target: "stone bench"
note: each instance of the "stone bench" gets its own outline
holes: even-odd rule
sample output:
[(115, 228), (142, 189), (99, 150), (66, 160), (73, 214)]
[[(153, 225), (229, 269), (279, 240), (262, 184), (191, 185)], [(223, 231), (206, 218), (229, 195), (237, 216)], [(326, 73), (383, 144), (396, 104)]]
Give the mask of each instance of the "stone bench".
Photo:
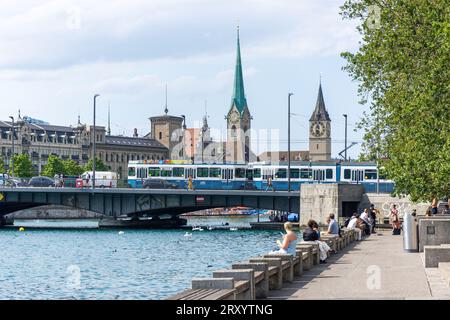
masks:
[(189, 289), (167, 298), (166, 300), (236, 300), (236, 292), (234, 280), (233, 278), (224, 278), (220, 279), (216, 278), (192, 278), (192, 289)]
[(438, 265), (438, 267), (441, 273), (441, 276), (448, 288), (449, 287), (450, 289), (450, 263), (448, 262), (439, 262)]
[(283, 284), (283, 275), (282, 264), (282, 260), (283, 259), (274, 257), (266, 258), (259, 257), (257, 258), (253, 258), (249, 259), (248, 263), (266, 263), (268, 267), (269, 289), (272, 290), (277, 289), (281, 289)]
[(255, 298), (265, 298), (268, 296), (269, 286), (269, 267), (267, 263), (260, 263), (240, 262), (232, 265), (232, 269), (236, 270), (237, 269), (252, 269), (254, 272)]
[(427, 268), (436, 268), (440, 262), (450, 262), (450, 244), (444, 244), (440, 245), (424, 246), (425, 266)]
[(294, 278), (294, 267), (293, 256), (289, 254), (267, 254), (262, 257), (267, 258), (274, 258), (272, 257), (280, 258), (282, 261), (282, 265), (281, 263), (283, 276), (283, 281), (290, 282), (292, 282)]
[(319, 264), (320, 262), (320, 252), (318, 243), (301, 242), (296, 244), (296, 249), (307, 249), (310, 259), (310, 261), (308, 261), (309, 265), (305, 267), (305, 271), (310, 269), (315, 265)]
[(254, 269), (240, 269), (228, 270), (222, 269), (224, 270), (218, 270), (213, 272), (213, 278), (234, 278), (234, 287), (236, 290), (236, 300), (255, 300), (255, 292), (254, 273)]
[(341, 238), (337, 235), (333, 235), (332, 234), (328, 235), (324, 235), (320, 237), (330, 246), (330, 248), (336, 252), (340, 250), (339, 247), (339, 238)]

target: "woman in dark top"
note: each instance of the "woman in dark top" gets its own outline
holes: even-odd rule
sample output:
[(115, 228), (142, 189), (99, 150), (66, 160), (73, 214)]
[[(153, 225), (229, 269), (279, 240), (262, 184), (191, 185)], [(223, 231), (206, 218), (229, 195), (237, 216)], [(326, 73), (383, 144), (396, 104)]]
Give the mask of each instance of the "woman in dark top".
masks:
[(309, 220), (306, 228), (303, 232), (303, 240), (306, 241), (315, 241), (319, 240), (319, 235), (316, 230), (314, 230), (316, 223), (313, 219)]
[(313, 242), (318, 244), (319, 245), (320, 257), (320, 263), (326, 263), (326, 258), (327, 260), (328, 252), (332, 250), (331, 249), (324, 241), (320, 241), (320, 234), (319, 227), (317, 222), (312, 219), (308, 221), (307, 226), (303, 233), (303, 241), (308, 242)]

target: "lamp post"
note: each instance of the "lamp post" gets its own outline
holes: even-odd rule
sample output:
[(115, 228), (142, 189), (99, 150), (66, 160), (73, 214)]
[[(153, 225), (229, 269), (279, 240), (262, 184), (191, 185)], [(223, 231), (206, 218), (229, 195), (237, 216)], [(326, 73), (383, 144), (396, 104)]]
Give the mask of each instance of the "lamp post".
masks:
[(345, 119), (345, 137), (344, 156), (345, 161), (347, 161), (347, 114), (343, 114), (343, 115)]
[(14, 117), (12, 116), (8, 117), (10, 118), (12, 122), (11, 123), (11, 129), (12, 147), (12, 154), (10, 159), (11, 169), (11, 174), (13, 178), (14, 176), (14, 156), (15, 152), (14, 147), (15, 146), (14, 143), (15, 134), (14, 127)]
[(290, 113), (291, 115), (290, 108), (290, 100), (293, 93), (288, 93), (288, 168), (287, 172), (288, 182), (288, 192), (292, 191), (291, 190), (291, 176), (290, 171), (291, 163), (291, 159), (290, 140)]
[(182, 132), (182, 158), (185, 159), (186, 157), (185, 151), (186, 152), (185, 142), (186, 126), (186, 117), (185, 115), (181, 115), (182, 119), (183, 119)]
[(95, 180), (96, 172), (96, 99), (100, 96), (99, 94), (95, 94), (93, 100), (93, 135), (92, 133), (93, 139), (93, 169), (92, 186), (92, 190), (95, 190), (95, 186), (96, 178)]

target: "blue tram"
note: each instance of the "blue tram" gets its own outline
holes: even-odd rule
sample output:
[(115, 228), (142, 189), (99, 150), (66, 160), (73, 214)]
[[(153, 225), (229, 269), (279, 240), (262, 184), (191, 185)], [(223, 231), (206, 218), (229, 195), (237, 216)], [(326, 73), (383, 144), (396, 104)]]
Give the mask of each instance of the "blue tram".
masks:
[[(287, 164), (279, 164), (275, 165), (262, 162), (243, 164), (192, 164), (181, 161), (169, 160), (156, 163), (143, 161), (130, 161), (128, 167), (128, 182), (132, 188), (141, 188), (145, 179), (163, 179), (176, 185), (180, 188), (187, 188), (188, 177), (192, 176), (195, 189), (234, 190), (244, 189), (267, 190), (267, 180), (271, 177), (273, 189), (283, 191), (288, 190)], [(380, 192), (392, 192), (395, 183), (382, 176), (378, 177), (378, 171), (375, 163), (365, 162), (293, 162), (290, 169), (291, 183), (291, 190), (299, 190), (302, 183), (331, 183), (340, 182), (362, 184), (367, 192), (376, 192), (378, 187)]]

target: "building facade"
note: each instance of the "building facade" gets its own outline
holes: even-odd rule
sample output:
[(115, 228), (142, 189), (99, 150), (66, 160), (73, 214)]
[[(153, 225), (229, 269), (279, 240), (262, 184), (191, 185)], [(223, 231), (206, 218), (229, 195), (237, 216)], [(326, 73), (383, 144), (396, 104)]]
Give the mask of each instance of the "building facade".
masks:
[(326, 161), (331, 160), (331, 120), (325, 106), (322, 89), (321, 83), (320, 82), (317, 100), (316, 104), (315, 109), (309, 121), (309, 156), (312, 161)]
[[(88, 160), (93, 157), (93, 142), (96, 138), (96, 156), (117, 173), (121, 179), (126, 179), (128, 160), (163, 160), (168, 158), (168, 150), (164, 145), (153, 139), (107, 135), (104, 126), (96, 126), (96, 133), (94, 138), (93, 131), (93, 126), (87, 126), (78, 119), (78, 123), (74, 126), (61, 126), (42, 123), (35, 123), (25, 120), (20, 115), (12, 128), (12, 121), (0, 121), (0, 152), (6, 167), (10, 165), (14, 147), (14, 154), (28, 154), (34, 166), (36, 175), (40, 174), (50, 155), (55, 155), (64, 160), (70, 159), (83, 166), (87, 164)], [(13, 141), (13, 131), (14, 133), (14, 144)]]

